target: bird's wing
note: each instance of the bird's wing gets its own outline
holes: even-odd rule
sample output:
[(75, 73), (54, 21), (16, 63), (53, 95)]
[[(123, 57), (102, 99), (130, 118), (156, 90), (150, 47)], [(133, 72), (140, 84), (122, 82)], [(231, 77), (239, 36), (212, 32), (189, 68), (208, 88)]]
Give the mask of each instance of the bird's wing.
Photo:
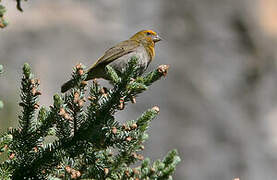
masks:
[(97, 62), (89, 69), (92, 69), (99, 65), (100, 64), (108, 64), (113, 61), (124, 55), (128, 54), (132, 52), (138, 47), (140, 46), (140, 43), (134, 40), (128, 40), (121, 42), (113, 47), (107, 50), (102, 57), (97, 60)]

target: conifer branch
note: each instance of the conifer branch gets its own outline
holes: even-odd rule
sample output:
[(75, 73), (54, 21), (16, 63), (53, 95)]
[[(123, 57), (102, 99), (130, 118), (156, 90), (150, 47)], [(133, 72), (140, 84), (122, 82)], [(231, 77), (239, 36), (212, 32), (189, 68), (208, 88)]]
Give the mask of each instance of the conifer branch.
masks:
[(0, 28), (3, 28), (7, 26), (8, 24), (9, 23), (5, 20), (4, 15), (6, 12), (6, 8), (4, 6), (0, 4)]
[[(3, 72), (3, 65), (0, 64), (0, 76)], [(0, 109), (2, 109), (4, 105), (2, 101), (0, 99)], [(1, 7), (0, 6), (0, 8), (1, 8)], [(0, 11), (1, 11), (1, 10), (0, 9)]]
[[(21, 6), (21, 1), (23, 0), (16, 0), (17, 4), (16, 6), (19, 11), (23, 12), (23, 10)], [(28, 0), (24, 0), (26, 1)]]
[[(19, 128), (12, 129), (0, 136), (0, 151), (8, 154), (8, 160), (0, 164), (0, 169), (5, 177), (10, 177), (13, 179), (31, 178), (36, 179), (59, 178), (64, 179), (92, 178), (97, 179), (130, 179), (134, 178), (145, 179), (149, 178), (162, 179), (170, 179), (176, 165), (180, 161), (176, 151), (172, 151), (163, 161), (157, 161), (150, 165), (150, 160), (144, 158), (140, 152), (144, 149), (143, 143), (148, 137), (147, 130), (151, 121), (156, 117), (160, 110), (156, 106), (146, 112), (136, 120), (132, 120), (122, 124), (114, 118), (115, 113), (123, 109), (131, 98), (147, 89), (148, 86), (162, 77), (167, 71), (168, 66), (163, 66), (143, 77), (139, 77), (139, 69), (136, 58), (132, 58), (128, 66), (123, 73), (119, 74), (109, 66), (106, 69), (114, 88), (109, 89), (100, 86), (95, 79), (90, 88), (89, 103), (87, 107), (83, 104), (86, 102), (85, 95), (87, 82), (85, 81), (86, 75), (83, 70), (84, 66), (80, 64), (74, 67), (71, 81), (73, 87), (68, 93), (60, 95), (55, 94), (53, 98), (53, 105), (48, 109), (42, 106), (35, 118), (35, 114), (38, 107), (38, 96), (41, 94), (38, 89), (39, 81), (35, 79), (28, 64), (24, 64), (21, 93), (21, 102), (20, 104), (23, 108), (19, 123)], [(44, 139), (50, 135), (57, 138), (50, 143), (46, 143)], [(142, 161), (142, 165), (136, 168), (131, 168), (129, 166), (138, 161)]]
[(22, 113), (23, 114), (19, 116), (20, 121), (19, 122), (19, 126), (22, 131), (23, 136), (24, 135), (29, 135), (30, 132), (35, 130), (36, 122), (34, 118), (34, 115), (39, 106), (37, 102), (38, 100), (38, 96), (42, 94), (40, 92), (38, 89), (39, 84), (39, 80), (34, 78), (30, 67), (26, 62), (23, 67), (23, 73), (24, 75), (21, 82), (21, 93), (20, 98), (21, 96), (21, 102), (18, 104), (23, 107)]
[[(5, 18), (5, 14), (7, 10), (6, 11), (5, 5), (4, 7), (1, 3), (1, 0), (0, 1), (0, 28), (5, 28), (8, 24), (7, 20)], [(19, 11), (23, 12), (23, 10), (21, 6), (21, 1), (23, 0), (16, 0), (16, 6)], [(26, 1), (28, 0), (24, 0)]]

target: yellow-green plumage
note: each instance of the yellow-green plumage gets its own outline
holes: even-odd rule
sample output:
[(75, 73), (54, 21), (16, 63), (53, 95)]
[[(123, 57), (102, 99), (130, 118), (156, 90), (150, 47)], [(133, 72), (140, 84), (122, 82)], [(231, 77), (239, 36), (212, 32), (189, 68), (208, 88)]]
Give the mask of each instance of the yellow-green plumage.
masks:
[[(106, 74), (105, 68), (108, 64), (116, 70), (122, 72), (127, 65), (129, 60), (132, 56), (136, 56), (138, 59), (138, 64), (141, 68), (141, 73), (143, 73), (146, 69), (155, 56), (155, 52), (154, 49), (155, 43), (161, 40), (159, 36), (153, 31), (149, 30), (142, 30), (134, 35), (129, 39), (121, 42), (106, 51), (103, 56), (98, 59), (96, 63), (91, 66), (87, 71), (87, 80), (98, 78), (102, 78), (106, 79), (108, 78)], [(60, 92), (65, 92), (70, 89), (72, 85), (71, 81), (69, 81), (63, 85)]]

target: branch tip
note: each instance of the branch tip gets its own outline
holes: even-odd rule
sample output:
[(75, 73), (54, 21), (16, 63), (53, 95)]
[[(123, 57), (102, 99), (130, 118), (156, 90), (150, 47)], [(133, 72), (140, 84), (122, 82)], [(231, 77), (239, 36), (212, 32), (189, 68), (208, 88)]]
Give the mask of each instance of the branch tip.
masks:
[(164, 75), (162, 76), (166, 76), (168, 72), (168, 70), (170, 66), (168, 65), (160, 65), (158, 68), (158, 72), (162, 74)]
[(153, 108), (152, 106), (152, 110), (156, 111), (158, 114), (160, 111), (160, 110), (158, 106), (154, 106)]

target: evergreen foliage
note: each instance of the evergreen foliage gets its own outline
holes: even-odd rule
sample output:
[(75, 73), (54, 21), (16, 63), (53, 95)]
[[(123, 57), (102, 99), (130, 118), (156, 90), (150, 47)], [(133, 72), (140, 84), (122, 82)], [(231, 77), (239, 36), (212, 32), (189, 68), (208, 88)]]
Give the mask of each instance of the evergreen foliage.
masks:
[[(4, 16), (5, 16), (6, 11), (7, 11), (5, 7), (5, 5), (4, 7), (1, 3), (2, 0), (0, 0), (0, 28), (5, 28), (8, 24), (8, 23)], [(23, 0), (16, 0), (17, 5), (16, 6), (19, 11), (23, 12), (23, 10), (21, 6), (21, 1)], [(28, 0), (24, 0), (26, 1)]]
[[(0, 76), (3, 72), (3, 65), (0, 64)], [(0, 99), (0, 109), (2, 109), (4, 105), (2, 101)]]
[[(123, 124), (116, 120), (114, 116), (116, 112), (123, 110), (129, 101), (135, 102), (135, 97), (140, 93), (148, 89), (151, 84), (158, 80), (167, 73), (168, 65), (162, 65), (152, 72), (145, 76), (139, 76), (139, 71), (136, 58), (131, 58), (129, 65), (124, 73), (119, 74), (108, 65), (106, 69), (110, 77), (113, 88), (109, 89), (100, 86), (96, 80), (93, 81), (92, 86), (88, 88), (83, 64), (79, 64), (74, 67), (72, 75), (72, 82), (74, 86), (68, 93), (60, 95), (56, 93), (53, 97), (53, 105), (48, 108), (38, 106), (38, 98), (41, 94), (39, 90), (40, 81), (34, 77), (28, 64), (24, 64), (23, 69), (23, 77), (21, 83), (21, 102), (18, 104), (22, 107), (22, 111), (19, 117), (19, 128), (11, 128), (0, 136), (0, 152), (5, 156), (6, 160), (0, 164), (0, 179), (96, 179), (100, 180), (104, 179), (108, 180), (129, 179), (155, 179), (159, 180), (172, 179), (172, 175), (177, 164), (180, 160), (176, 150), (171, 151), (163, 160), (158, 160), (151, 163), (150, 159), (142, 156), (141, 151), (144, 149), (143, 142), (149, 138), (146, 132), (151, 122), (159, 114), (159, 108), (155, 106), (144, 113), (138, 119), (128, 121)], [(134, 163), (138, 164), (137, 161), (141, 161), (140, 165), (134, 168)], [(86, 89), (89, 89), (89, 97), (86, 96)]]

